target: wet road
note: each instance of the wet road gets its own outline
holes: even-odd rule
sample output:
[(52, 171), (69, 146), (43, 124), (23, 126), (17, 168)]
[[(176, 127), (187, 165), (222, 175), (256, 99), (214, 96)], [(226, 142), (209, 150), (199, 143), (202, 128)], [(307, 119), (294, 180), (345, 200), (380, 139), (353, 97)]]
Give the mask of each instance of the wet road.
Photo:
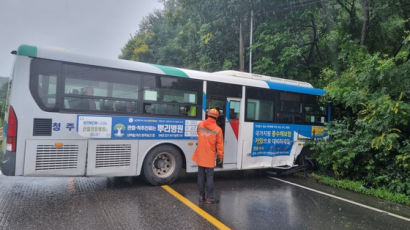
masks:
[[(170, 194), (161, 187), (155, 187), (147, 185), (139, 178), (32, 178), (0, 176), (0, 229), (216, 229), (213, 225)], [(216, 174), (216, 195), (221, 203), (214, 205), (198, 205), (204, 210), (227, 226), (233, 229), (392, 229), (410, 229), (410, 222), (364, 208), (301, 188), (268, 178), (265, 174), (255, 171), (233, 172)], [(170, 186), (176, 191), (196, 204), (198, 199), (195, 174), (191, 174), (182, 178)]]

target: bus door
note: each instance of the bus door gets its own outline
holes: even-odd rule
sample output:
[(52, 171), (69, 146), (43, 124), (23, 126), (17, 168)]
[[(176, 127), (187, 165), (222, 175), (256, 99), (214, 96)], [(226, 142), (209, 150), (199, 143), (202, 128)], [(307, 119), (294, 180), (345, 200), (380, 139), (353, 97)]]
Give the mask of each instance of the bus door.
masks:
[(224, 133), (225, 127), (225, 123), (226, 105), (226, 99), (225, 97), (215, 96), (208, 96), (206, 100), (206, 107), (207, 109), (211, 108), (215, 108), (219, 110), (220, 114), (220, 116), (217, 120), (217, 122), (218, 126), (223, 130)]
[(239, 124), (240, 116), (240, 111), (241, 99), (237, 98), (227, 98), (226, 103), (225, 123), (224, 140), (224, 168), (236, 168), (237, 161), (238, 147)]
[[(206, 104), (207, 108), (215, 108), (219, 110), (220, 114), (219, 118), (217, 119), (217, 123), (221, 128), (223, 132), (224, 142), (224, 168), (236, 168), (237, 144), (238, 143), (237, 138), (239, 123), (239, 109), (240, 99), (233, 99), (221, 96), (209, 95), (207, 97)], [(231, 106), (238, 108), (235, 110), (230, 110)], [(232, 105), (230, 104), (232, 99)], [(234, 134), (236, 130), (236, 135)], [(232, 117), (233, 119), (229, 118)]]

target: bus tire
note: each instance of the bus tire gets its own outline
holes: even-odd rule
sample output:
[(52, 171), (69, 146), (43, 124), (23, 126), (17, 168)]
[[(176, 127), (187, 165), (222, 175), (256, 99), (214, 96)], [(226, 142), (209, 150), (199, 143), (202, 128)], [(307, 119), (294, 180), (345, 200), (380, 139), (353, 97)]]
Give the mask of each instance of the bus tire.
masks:
[(146, 181), (154, 186), (158, 185), (169, 184), (175, 181), (179, 174), (182, 167), (182, 157), (180, 151), (176, 147), (169, 145), (161, 145), (151, 150), (145, 158), (143, 165), (143, 176)]
[(307, 170), (312, 171), (316, 170), (317, 168), (317, 162), (313, 159), (311, 159), (312, 152), (310, 150), (308, 146), (305, 146), (299, 155), (296, 160), (296, 164), (305, 166)]

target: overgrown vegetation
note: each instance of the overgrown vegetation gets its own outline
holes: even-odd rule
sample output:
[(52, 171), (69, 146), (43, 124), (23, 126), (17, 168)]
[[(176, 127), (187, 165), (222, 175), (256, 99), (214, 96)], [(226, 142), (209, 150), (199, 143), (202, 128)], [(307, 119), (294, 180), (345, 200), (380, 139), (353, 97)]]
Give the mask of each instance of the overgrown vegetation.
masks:
[[(164, 0), (164, 10), (155, 13), (146, 18), (136, 33), (123, 48), (121, 58), (173, 66), (211, 71), (234, 69), (246, 71), (249, 61), (248, 51), (253, 50), (253, 72), (310, 82), (316, 87), (326, 88), (327, 95), (325, 101), (333, 105), (333, 120), (329, 125), (330, 140), (318, 143), (314, 146), (315, 156), (322, 172), (329, 174), (337, 178), (362, 181), (367, 188), (384, 188), (390, 191), (410, 195), (410, 75), (410, 5), (404, 0), (308, 0), (289, 1), (269, 0)], [(253, 45), (249, 48), (249, 31), (251, 8), (254, 13), (254, 28)]]
[(313, 173), (311, 176), (321, 183), (335, 187), (353, 191), (364, 194), (373, 196), (389, 201), (397, 203), (402, 204), (410, 205), (410, 197), (402, 193), (393, 193), (388, 191), (384, 189), (377, 189), (369, 188), (365, 187), (364, 183), (359, 181), (353, 181), (344, 179), (342, 180), (337, 180), (331, 177), (321, 175)]

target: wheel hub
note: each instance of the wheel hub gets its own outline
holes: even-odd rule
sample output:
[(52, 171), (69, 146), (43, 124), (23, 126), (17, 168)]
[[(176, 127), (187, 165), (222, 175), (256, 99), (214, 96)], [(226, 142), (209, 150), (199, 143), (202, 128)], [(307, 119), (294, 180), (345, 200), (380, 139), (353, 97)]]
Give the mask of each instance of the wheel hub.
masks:
[(157, 159), (154, 164), (154, 166), (158, 169), (160, 169), (164, 167), (165, 165), (165, 160), (161, 159)]
[(171, 154), (167, 152), (162, 152), (155, 157), (152, 163), (152, 168), (153, 172), (156, 176), (165, 178), (166, 177), (173, 173), (175, 169), (175, 157)]

